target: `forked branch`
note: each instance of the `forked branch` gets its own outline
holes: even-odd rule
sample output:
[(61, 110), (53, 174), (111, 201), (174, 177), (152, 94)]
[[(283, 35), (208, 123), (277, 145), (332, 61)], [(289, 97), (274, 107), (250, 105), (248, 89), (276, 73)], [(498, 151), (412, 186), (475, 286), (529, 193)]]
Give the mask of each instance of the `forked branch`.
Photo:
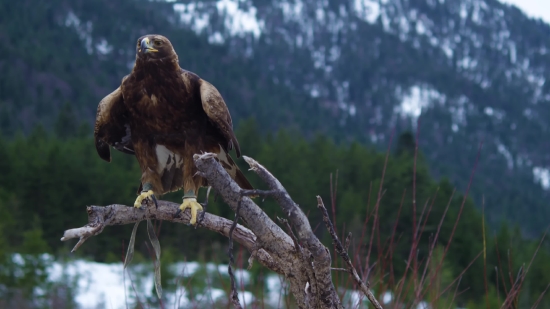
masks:
[[(285, 276), (289, 283), (291, 293), (294, 297), (299, 308), (343, 308), (332, 281), (330, 252), (320, 241), (313, 232), (310, 224), (304, 213), (292, 199), (280, 182), (266, 169), (256, 161), (248, 157), (244, 157), (252, 171), (256, 172), (267, 185), (269, 190), (265, 191), (257, 190), (245, 191), (239, 187), (215, 159), (215, 154), (207, 153), (194, 156), (194, 162), (200, 173), (225, 201), (232, 210), (236, 212), (244, 224), (236, 224), (231, 232), (232, 226), (235, 222), (206, 212), (198, 227), (203, 227), (231, 238), (246, 248), (251, 254), (249, 264), (254, 258), (269, 269)], [(148, 219), (155, 219), (188, 224), (190, 217), (189, 210), (174, 218), (179, 205), (165, 201), (158, 201), (158, 208), (148, 207), (144, 210), (122, 205), (96, 206), (87, 207), (89, 223), (83, 227), (67, 230), (61, 240), (80, 238), (73, 251), (83, 244), (85, 240), (102, 232), (106, 226), (129, 224)], [(287, 217), (284, 222), (285, 228), (280, 228), (248, 195), (272, 196), (280, 206)], [(377, 308), (381, 308), (363, 282), (360, 288)], [(338, 252), (345, 251), (339, 242), (335, 242)], [(357, 272), (353, 269), (352, 273), (358, 278)]]

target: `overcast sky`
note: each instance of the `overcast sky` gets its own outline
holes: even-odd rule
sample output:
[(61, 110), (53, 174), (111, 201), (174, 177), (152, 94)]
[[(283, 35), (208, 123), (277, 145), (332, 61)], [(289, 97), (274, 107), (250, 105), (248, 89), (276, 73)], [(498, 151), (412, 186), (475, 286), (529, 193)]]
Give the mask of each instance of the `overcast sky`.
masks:
[(546, 23), (550, 23), (550, 0), (501, 0), (502, 2), (515, 5), (523, 11), (530, 17), (542, 18)]

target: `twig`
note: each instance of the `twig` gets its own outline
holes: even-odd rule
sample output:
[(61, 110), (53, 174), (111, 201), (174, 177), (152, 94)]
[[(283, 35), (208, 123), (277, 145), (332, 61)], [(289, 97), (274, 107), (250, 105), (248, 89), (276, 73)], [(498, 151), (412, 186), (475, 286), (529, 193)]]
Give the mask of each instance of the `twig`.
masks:
[(453, 296), (450, 302), (448, 309), (452, 309), (451, 308), (454, 302), (457, 295), (457, 292), (462, 279), (462, 275), (459, 279), (454, 292), (453, 295)]
[(202, 203), (203, 210), (201, 213), (197, 223), (195, 227), (195, 229), (201, 226), (203, 219), (204, 221), (204, 216), (207, 210), (208, 203), (209, 197), (212, 187), (210, 186), (208, 186), (204, 203)]
[(297, 251), (301, 251), (301, 247), (298, 240), (291, 227), (287, 220), (282, 218), (277, 217), (278, 221), (282, 224), (286, 224), (285, 225), (287, 229), (287, 234), (289, 234), (292, 238)]
[(477, 255), (461, 272), (458, 276), (458, 277), (453, 280), (445, 289), (436, 296), (436, 299), (438, 299), (446, 292), (447, 292), (457, 280), (461, 280), (461, 279), (465, 273), (482, 254), (482, 251), (480, 251)]
[(278, 190), (260, 190), (256, 189), (248, 190), (243, 189), (240, 193), (241, 193), (241, 196), (253, 196), (251, 197), (259, 196), (264, 197), (264, 198), (268, 196), (275, 196), (273, 195), (284, 193)]
[[(443, 264), (444, 259), (449, 249), (457, 227), (462, 213), (464, 209), (464, 206), (468, 197), (475, 173), (476, 172), (483, 145), (483, 140), (479, 146), (475, 161), (474, 166), (471, 172), (470, 177), (465, 193), (463, 197), (462, 202), (457, 215), (457, 219), (456, 219), (448, 241), (440, 261), (436, 269), (435, 274), (439, 273), (440, 270)], [(435, 275), (430, 279), (430, 285), (431, 287)]]
[(550, 284), (548, 284), (545, 289), (541, 294), (534, 304), (532, 308), (532, 309), (536, 309), (541, 301), (542, 301), (543, 297), (546, 293), (550, 287)]
[(507, 297), (503, 306), (510, 302), (511, 306), (511, 300), (515, 300), (517, 307), (517, 303), (521, 289), (521, 288), (529, 270), (539, 250), (544, 241), (545, 238), (548, 231), (548, 227), (542, 237), (527, 267), (524, 272), (525, 264), (519, 269), (516, 281), (512, 287), (509, 293), (514, 297)]
[(349, 231), (348, 235), (345, 240), (345, 246), (344, 248), (346, 252), (348, 252), (349, 246), (351, 241), (352, 235), (351, 231), (350, 233)]
[(242, 308), (239, 301), (238, 296), (238, 292), (235, 283), (235, 277), (231, 265), (234, 264), (234, 258), (232, 250), (233, 250), (233, 233), (237, 225), (239, 218), (239, 211), (241, 207), (241, 202), (239, 202), (235, 214), (235, 218), (230, 229), (228, 237), (229, 241), (228, 256), (229, 254), (228, 273), (230, 278), (231, 292), (230, 294), (231, 298), (231, 302), (233, 303), (234, 307), (238, 309)]
[(323, 216), (323, 220), (329, 231), (333, 240), (333, 243), (338, 253), (342, 258), (348, 267), (348, 271), (352, 276), (356, 282), (356, 284), (360, 286), (361, 291), (366, 295), (369, 300), (376, 309), (381, 309), (383, 308), (373, 295), (369, 287), (369, 283), (364, 283), (359, 276), (349, 257), (348, 253), (345, 251), (343, 246), (335, 232), (334, 227), (328, 216), (328, 213), (320, 196), (317, 196), (318, 203), (318, 207), (321, 211)]

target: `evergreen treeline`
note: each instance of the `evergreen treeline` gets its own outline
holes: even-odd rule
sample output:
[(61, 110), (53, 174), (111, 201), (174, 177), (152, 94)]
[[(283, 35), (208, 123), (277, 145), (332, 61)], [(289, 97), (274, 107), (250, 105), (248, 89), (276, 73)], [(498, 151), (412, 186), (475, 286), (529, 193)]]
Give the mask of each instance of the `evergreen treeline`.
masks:
[[(133, 204), (139, 183), (140, 172), (135, 158), (115, 151), (112, 163), (106, 163), (97, 156), (88, 128), (74, 126), (65, 136), (57, 137), (38, 127), (27, 137), (21, 135), (0, 140), (0, 245), (3, 259), (12, 252), (29, 253), (49, 252), (66, 257), (75, 242), (63, 243), (59, 240), (65, 229), (84, 225), (87, 219), (85, 205)], [(340, 232), (353, 232), (352, 254), (365, 261), (372, 229), (363, 230), (364, 219), (374, 211), (385, 162), (386, 155), (357, 143), (340, 145), (321, 135), (308, 141), (293, 131), (282, 131), (276, 134), (261, 134), (255, 121), (245, 121), (238, 127), (237, 134), (244, 154), (255, 158), (277, 176), (294, 199), (308, 215), (313, 227), (329, 247), (330, 240), (316, 206), (315, 195), (321, 195), (327, 205), (331, 206), (330, 179), (337, 190), (335, 197), (335, 222)], [(406, 133), (398, 137), (388, 159), (384, 177), (383, 194), (378, 211), (379, 221), (372, 249), (371, 256), (381, 256), (385, 265), (392, 265), (397, 279), (403, 272), (411, 247), (414, 219), (418, 223), (423, 213), (426, 219), (417, 254), (421, 261), (429, 254), (428, 245), (433, 238), (446, 207), (450, 203), (438, 239), (438, 248), (444, 248), (450, 240), (454, 225), (459, 220), (444, 263), (446, 276), (453, 279), (459, 276), (483, 249), (482, 215), (471, 199), (466, 199), (462, 212), (463, 194), (455, 191), (449, 180), (434, 181), (422, 154), (418, 155), (416, 167), (416, 213), (413, 213), (412, 192), (414, 177), (414, 139)], [(508, 274), (508, 258), (514, 278), (520, 266), (529, 264), (538, 243), (522, 237), (518, 229), (504, 225), (498, 230), (486, 228), (486, 249), (487, 275), (491, 298), (497, 298), (496, 269)], [(227, 240), (215, 233), (182, 225), (162, 222), (159, 237), (164, 252), (175, 259), (228, 261), (225, 255)], [(102, 234), (87, 241), (74, 255), (106, 262), (121, 262), (132, 226), (107, 227)], [(532, 305), (550, 281), (550, 246), (546, 240), (529, 269), (521, 300)], [(485, 296), (483, 258), (479, 257), (463, 275), (460, 286), (469, 289), (458, 297), (461, 302), (472, 301), (482, 304)], [(212, 197), (207, 211), (229, 218), (234, 217), (228, 207)], [(268, 199), (259, 204), (272, 218), (285, 216), (274, 202)], [(142, 228), (136, 245), (143, 258), (149, 257)], [(392, 232), (395, 236), (392, 261), (385, 254)], [(250, 171), (247, 176), (256, 188), (265, 188), (259, 179)], [(162, 197), (177, 202), (181, 201), (181, 191)], [(501, 298), (512, 285), (506, 280), (507, 287), (499, 285)], [(240, 159), (241, 169), (247, 168)], [(364, 231), (363, 242), (359, 242)]]
[[(523, 234), (534, 238), (547, 228), (550, 212), (547, 202), (549, 192), (533, 181), (533, 167), (546, 167), (548, 160), (547, 126), (549, 82), (539, 84), (549, 78), (549, 25), (528, 19), (520, 11), (489, 0), (480, 21), (478, 7), (473, 1), (404, 1), (379, 3), (385, 19), (368, 22), (353, 12), (355, 0), (322, 1), (302, 0), (292, 5), (280, 5), (280, 1), (242, 1), (242, 8), (255, 7), (264, 29), (257, 39), (252, 34), (232, 36), (226, 27), (228, 17), (218, 11), (216, 1), (193, 1), (196, 11), (187, 13), (198, 19), (208, 15), (208, 27), (200, 34), (192, 30), (199, 21), (182, 22), (180, 9), (189, 1), (176, 2), (131, 0), (109, 1), (61, 0), (41, 1), (0, 1), (0, 34), (5, 43), (0, 62), (0, 131), (11, 136), (20, 129), (28, 133), (39, 122), (49, 131), (56, 130), (64, 135), (68, 131), (56, 129), (55, 119), (72, 107), (72, 120), (93, 122), (98, 101), (119, 85), (135, 57), (134, 41), (146, 33), (159, 33), (169, 37), (178, 53), (181, 66), (198, 74), (215, 85), (226, 99), (235, 123), (253, 116), (259, 121), (263, 132), (274, 132), (282, 127), (295, 127), (307, 138), (319, 132), (336, 139), (376, 144), (383, 149), (394, 126), (398, 131), (410, 128), (410, 118), (401, 118), (398, 111), (405, 97), (413, 98), (412, 89), (425, 90), (418, 103), (423, 105), (420, 146), (435, 177), (447, 177), (464, 191), (469, 178), (468, 166), (474, 160), (476, 147), (483, 139), (484, 147), (480, 160), (477, 186), (472, 188), (471, 195), (479, 206), (485, 197), (488, 222), (497, 228), (502, 220), (520, 224)], [(223, 43), (211, 44), (208, 36), (215, 33), (223, 37)], [(300, 11), (302, 15), (288, 16), (289, 11)], [(332, 20), (318, 19), (319, 13)], [(412, 31), (423, 28), (428, 32)]]

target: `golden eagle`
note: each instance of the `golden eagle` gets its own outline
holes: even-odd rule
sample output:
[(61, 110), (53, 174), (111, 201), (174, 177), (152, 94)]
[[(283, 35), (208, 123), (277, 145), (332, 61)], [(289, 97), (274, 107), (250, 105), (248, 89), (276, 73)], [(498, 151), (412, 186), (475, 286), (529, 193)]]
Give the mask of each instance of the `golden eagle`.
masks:
[(182, 69), (179, 65), (177, 55), (171, 43), (166, 37), (159, 35), (145, 35), (138, 39), (136, 49), (136, 60), (132, 72), (123, 78), (120, 86), (100, 101), (97, 111), (94, 133), (96, 150), (101, 158), (111, 162), (110, 146), (122, 152), (135, 155), (142, 170), (140, 192), (133, 206), (140, 208), (143, 200), (150, 198), (156, 202), (155, 194), (159, 195), (184, 188), (183, 202), (180, 207), (181, 211), (191, 208), (191, 224), (196, 224), (197, 212), (203, 208), (196, 200), (199, 187), (208, 186), (207, 180), (196, 174), (197, 170), (193, 161), (193, 155), (202, 152), (212, 152), (217, 154), (217, 158), (228, 173), (244, 190), (253, 188), (229, 155), (228, 151), (234, 148), (240, 158), (240, 148), (232, 127), (232, 119), (223, 98), (214, 86), (193, 73)]

